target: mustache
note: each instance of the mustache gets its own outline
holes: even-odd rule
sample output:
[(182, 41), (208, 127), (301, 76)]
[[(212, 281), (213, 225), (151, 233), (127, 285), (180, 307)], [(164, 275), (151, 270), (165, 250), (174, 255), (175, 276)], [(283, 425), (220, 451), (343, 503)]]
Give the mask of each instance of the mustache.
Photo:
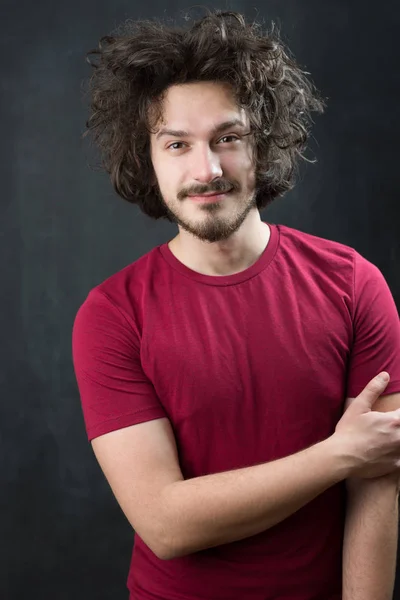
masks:
[(239, 188), (238, 184), (225, 181), (219, 180), (207, 185), (205, 184), (194, 187), (189, 188), (182, 190), (178, 193), (178, 199), (183, 200), (186, 196), (193, 195), (198, 195), (210, 193), (223, 193), (228, 192), (233, 190), (237, 191)]

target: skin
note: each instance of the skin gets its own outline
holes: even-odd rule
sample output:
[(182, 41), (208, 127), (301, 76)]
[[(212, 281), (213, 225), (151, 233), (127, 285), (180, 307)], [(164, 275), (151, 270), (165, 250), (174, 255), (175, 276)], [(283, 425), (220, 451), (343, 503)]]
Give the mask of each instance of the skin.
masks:
[[(256, 262), (265, 249), (270, 238), (270, 229), (261, 219), (255, 200), (255, 172), (253, 160), (253, 138), (245, 111), (236, 104), (232, 91), (228, 85), (215, 82), (195, 82), (187, 84), (171, 86), (167, 91), (163, 105), (163, 116), (150, 137), (151, 158), (160, 197), (179, 229), (179, 234), (167, 244), (175, 256), (184, 264), (197, 272), (209, 275), (228, 275), (244, 270)], [(189, 195), (231, 190), (220, 201), (196, 202)], [(213, 129), (216, 125), (238, 118), (244, 125), (232, 125), (214, 134)], [(164, 129), (187, 131), (189, 135), (161, 134)]]

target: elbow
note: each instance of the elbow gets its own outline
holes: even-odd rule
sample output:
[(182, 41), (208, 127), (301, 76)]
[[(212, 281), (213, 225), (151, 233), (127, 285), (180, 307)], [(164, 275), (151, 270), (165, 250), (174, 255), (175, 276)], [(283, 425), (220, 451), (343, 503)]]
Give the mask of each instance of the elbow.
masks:
[(171, 506), (164, 493), (158, 506), (157, 515), (159, 519), (152, 521), (157, 523), (156, 532), (153, 530), (152, 540), (153, 544), (152, 549), (156, 556), (161, 560), (166, 561), (178, 558), (185, 555), (180, 550), (179, 537), (177, 533), (176, 520), (175, 516), (171, 511)]
[(157, 533), (153, 529), (152, 542), (153, 540), (152, 550), (159, 559), (166, 561), (186, 556), (196, 551), (193, 547), (192, 543), (185, 542), (182, 533), (184, 530), (182, 521), (176, 514), (180, 514), (180, 510), (176, 511), (171, 509), (171, 503), (168, 497), (164, 494), (158, 506)]
[(163, 561), (166, 561), (171, 560), (179, 557), (164, 549), (163, 551), (155, 553), (157, 557), (158, 558)]
[(154, 546), (155, 550), (154, 552), (160, 560), (166, 561), (185, 556), (187, 554), (180, 549), (176, 543), (172, 543), (171, 538), (165, 534), (165, 530), (158, 537), (157, 543)]
[(166, 561), (171, 560), (186, 555), (183, 553), (181, 553), (172, 549), (171, 546), (165, 543), (160, 543), (160, 540), (157, 544), (153, 544), (151, 548), (152, 552), (156, 555), (159, 560)]
[(172, 536), (166, 520), (159, 520), (157, 530), (152, 532), (152, 536), (148, 536), (149, 542), (148, 546), (158, 559), (166, 561), (185, 555), (179, 552), (176, 542), (176, 536)]
[(153, 545), (156, 550), (155, 555), (161, 560), (166, 561), (187, 556), (195, 552), (196, 548), (192, 548), (187, 545), (184, 547), (177, 535), (171, 535), (169, 530), (169, 535), (166, 534), (166, 530), (164, 528), (158, 538), (158, 544)]
[(156, 557), (160, 560), (164, 561), (171, 560), (173, 557), (164, 550), (166, 549), (159, 548), (157, 549), (152, 550)]
[(194, 553), (212, 546), (197, 547), (194, 543), (187, 541), (184, 545), (181, 539), (180, 544), (176, 538), (169, 538), (169, 543), (164, 543), (161, 549), (159, 546), (157, 556), (162, 560), (170, 560), (183, 557), (188, 556)]
[(171, 552), (170, 548), (161, 537), (151, 539), (146, 535), (142, 535), (138, 530), (133, 527), (134, 532), (136, 537), (137, 535), (145, 545), (158, 559), (163, 560), (170, 560), (176, 556)]
[(152, 539), (147, 538), (148, 541), (139, 534), (139, 535), (148, 548), (150, 549), (157, 558), (163, 561), (171, 560), (177, 556), (172, 552), (171, 547), (166, 540), (166, 538), (162, 535), (153, 536)]
[(159, 539), (157, 544), (153, 544), (152, 551), (157, 556), (157, 558), (163, 561), (167, 561), (177, 557), (176, 553), (173, 553), (170, 546), (166, 542)]

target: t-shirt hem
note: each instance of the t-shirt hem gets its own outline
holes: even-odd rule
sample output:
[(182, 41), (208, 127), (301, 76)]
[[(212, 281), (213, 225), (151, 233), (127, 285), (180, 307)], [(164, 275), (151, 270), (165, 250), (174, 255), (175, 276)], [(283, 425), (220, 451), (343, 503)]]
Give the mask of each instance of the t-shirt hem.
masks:
[(148, 408), (101, 422), (92, 427), (87, 429), (87, 433), (88, 441), (105, 434), (114, 431), (133, 425), (152, 420), (158, 418), (162, 418), (167, 416), (165, 412), (158, 407), (151, 408)]

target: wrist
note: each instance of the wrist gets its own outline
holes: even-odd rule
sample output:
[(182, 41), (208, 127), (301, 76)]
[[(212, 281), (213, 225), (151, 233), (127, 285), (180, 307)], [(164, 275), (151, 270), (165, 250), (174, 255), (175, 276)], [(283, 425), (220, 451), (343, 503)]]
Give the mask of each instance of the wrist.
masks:
[(355, 457), (348, 450), (346, 445), (341, 437), (335, 433), (320, 443), (325, 445), (326, 450), (331, 457), (333, 462), (338, 481), (341, 481), (353, 476), (355, 470), (357, 466), (357, 463)]

